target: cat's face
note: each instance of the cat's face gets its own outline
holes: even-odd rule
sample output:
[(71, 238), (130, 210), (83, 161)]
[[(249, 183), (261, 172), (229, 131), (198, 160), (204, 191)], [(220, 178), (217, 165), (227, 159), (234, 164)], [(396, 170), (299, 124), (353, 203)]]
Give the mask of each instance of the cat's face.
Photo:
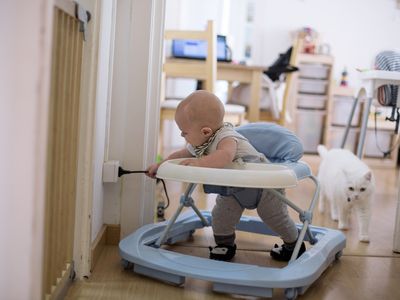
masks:
[(345, 193), (347, 202), (351, 203), (362, 200), (370, 196), (374, 189), (372, 174), (369, 170), (368, 172), (360, 176), (360, 175), (357, 176), (353, 174), (345, 174), (347, 181), (346, 179)]

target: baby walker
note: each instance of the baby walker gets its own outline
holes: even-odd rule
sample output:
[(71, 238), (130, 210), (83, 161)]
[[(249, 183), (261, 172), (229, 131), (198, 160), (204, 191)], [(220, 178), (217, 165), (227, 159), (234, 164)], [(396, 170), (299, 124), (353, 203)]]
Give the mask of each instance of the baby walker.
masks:
[[(313, 211), (319, 194), (319, 182), (312, 174), (308, 165), (299, 161), (303, 152), (301, 143), (290, 131), (278, 125), (266, 123), (252, 123), (240, 127), (236, 130), (247, 138), (258, 151), (264, 153), (272, 164), (248, 163), (233, 163), (226, 169), (205, 168), (179, 165), (179, 159), (166, 161), (160, 167), (156, 176), (163, 179), (190, 183), (181, 198), (178, 209), (170, 220), (161, 223), (145, 225), (121, 241), (119, 245), (121, 258), (125, 264), (133, 264), (134, 272), (178, 285), (184, 284), (186, 276), (213, 282), (213, 291), (235, 294), (239, 294), (262, 297), (272, 297), (273, 288), (283, 288), (286, 299), (295, 299), (298, 294), (303, 294), (307, 289), (335, 259), (340, 257), (345, 246), (345, 237), (341, 231), (311, 225)], [(302, 224), (297, 224), (300, 231), (298, 240), (289, 264), (282, 268), (274, 268), (220, 261), (180, 254), (161, 248), (163, 244), (171, 245), (179, 241), (187, 240), (196, 230), (211, 225), (211, 212), (199, 211), (191, 195), (197, 184), (204, 184), (205, 191), (215, 191), (216, 187), (226, 189), (230, 187), (265, 188), (294, 188), (302, 179), (310, 179), (316, 186), (308, 210), (304, 210), (279, 193), (273, 190), (279, 198), (298, 213)], [(258, 217), (242, 216), (236, 230), (276, 236)], [(313, 246), (296, 259), (301, 245), (302, 241), (307, 241)], [(179, 216), (184, 206), (190, 207), (194, 210)]]

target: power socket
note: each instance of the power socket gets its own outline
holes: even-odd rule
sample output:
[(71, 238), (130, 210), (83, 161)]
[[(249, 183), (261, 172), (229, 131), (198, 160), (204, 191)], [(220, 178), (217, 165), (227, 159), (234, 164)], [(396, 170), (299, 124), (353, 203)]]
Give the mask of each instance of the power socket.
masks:
[(109, 182), (111, 182), (116, 183), (118, 180), (118, 173), (120, 164), (119, 161), (115, 160), (110, 160), (112, 161), (108, 161), (104, 162), (103, 167), (103, 175), (102, 173), (103, 181), (104, 183)]
[(165, 202), (161, 200), (161, 201), (158, 202), (157, 207), (157, 217), (159, 221), (161, 221), (165, 220), (164, 214), (165, 212)]

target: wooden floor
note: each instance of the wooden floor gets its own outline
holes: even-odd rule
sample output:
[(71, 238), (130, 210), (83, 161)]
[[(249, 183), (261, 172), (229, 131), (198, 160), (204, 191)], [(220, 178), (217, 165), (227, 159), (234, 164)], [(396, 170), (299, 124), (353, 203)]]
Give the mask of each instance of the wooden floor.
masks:
[[(377, 184), (376, 194), (373, 203), (373, 209), (370, 230), (371, 243), (359, 243), (357, 237), (357, 225), (356, 218), (352, 217), (350, 230), (346, 231), (347, 245), (341, 259), (330, 266), (323, 274), (299, 299), (372, 299), (400, 299), (400, 255), (392, 252), (393, 235), (398, 187), (398, 170), (373, 168)], [(195, 279), (187, 278), (184, 287), (176, 287), (126, 271), (121, 266), (117, 246), (106, 246), (96, 266), (90, 279), (75, 282), (68, 292), (66, 299), (157, 299), (162, 300), (169, 299), (173, 300), (184, 299), (258, 299), (253, 297), (213, 293), (211, 283)], [(237, 237), (238, 250), (234, 262), (248, 263), (264, 266), (282, 267), (286, 264), (278, 263), (270, 259), (268, 251), (278, 239), (255, 234), (238, 232)], [(173, 247), (174, 251), (202, 257), (208, 257), (208, 246), (213, 244), (212, 234), (209, 228), (196, 231), (192, 240)], [(288, 197), (302, 207), (306, 207), (312, 193), (312, 185), (304, 181), (295, 189), (288, 190)], [(178, 197), (182, 192), (184, 187), (180, 184), (168, 182), (168, 190), (173, 201), (165, 214), (168, 218), (174, 211), (178, 202)], [(213, 196), (204, 195), (198, 188), (194, 194), (197, 206), (201, 209), (211, 209), (214, 202)], [(337, 224), (329, 219), (328, 215), (321, 215), (316, 209), (313, 220), (314, 225), (336, 228)], [(308, 162), (316, 175), (319, 160), (318, 156), (305, 156), (304, 160)], [(284, 299), (283, 290), (276, 289), (272, 299)], [(255, 211), (245, 211), (249, 215), (255, 215)], [(298, 216), (293, 213), (293, 217), (298, 223)]]

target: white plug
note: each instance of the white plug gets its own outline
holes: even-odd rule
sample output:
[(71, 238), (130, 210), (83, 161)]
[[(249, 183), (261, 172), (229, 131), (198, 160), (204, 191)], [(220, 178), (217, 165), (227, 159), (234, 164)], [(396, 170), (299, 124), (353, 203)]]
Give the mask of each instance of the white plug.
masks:
[(118, 181), (118, 177), (119, 165), (120, 167), (119, 161), (115, 160), (110, 160), (112, 161), (108, 161), (104, 162), (103, 167), (103, 175), (102, 173), (103, 181), (104, 183), (109, 182), (114, 182), (114, 183)]

